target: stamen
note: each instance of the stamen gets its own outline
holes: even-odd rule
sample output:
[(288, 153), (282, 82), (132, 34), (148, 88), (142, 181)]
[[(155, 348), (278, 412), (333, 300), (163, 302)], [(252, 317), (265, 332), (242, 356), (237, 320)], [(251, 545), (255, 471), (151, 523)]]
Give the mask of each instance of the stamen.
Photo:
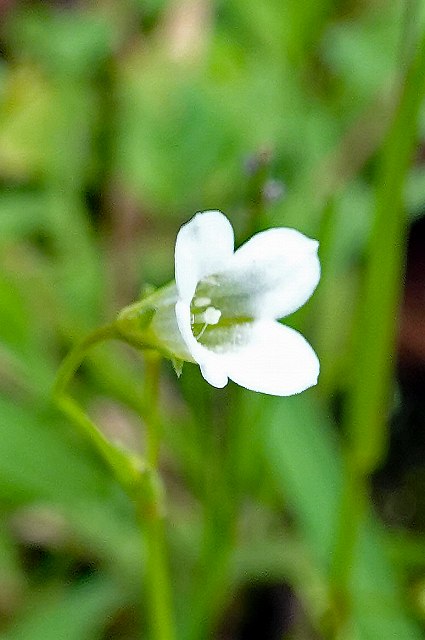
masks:
[(206, 328), (208, 325), (208, 323), (205, 323), (202, 328), (198, 335), (196, 337), (197, 340), (202, 337), (203, 333), (205, 332)]
[(195, 297), (193, 301), (193, 306), (196, 307), (206, 307), (211, 304), (211, 299), (207, 297), (203, 297), (202, 296), (198, 297)]
[(214, 325), (218, 323), (220, 319), (221, 315), (221, 311), (211, 306), (209, 306), (205, 311), (203, 315), (204, 315), (205, 323), (210, 325)]
[(221, 311), (211, 306), (209, 306), (204, 312), (195, 315), (193, 319), (192, 324), (203, 322), (203, 325), (199, 334), (195, 336), (198, 341), (201, 338), (205, 331), (208, 325), (215, 325), (219, 322), (221, 315)]

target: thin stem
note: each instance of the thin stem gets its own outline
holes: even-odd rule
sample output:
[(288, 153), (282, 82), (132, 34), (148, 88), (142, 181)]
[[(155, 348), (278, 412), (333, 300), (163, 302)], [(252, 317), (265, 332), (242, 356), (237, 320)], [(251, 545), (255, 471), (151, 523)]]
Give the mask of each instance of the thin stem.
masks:
[(95, 330), (75, 346), (68, 354), (59, 368), (53, 391), (54, 398), (57, 405), (91, 442), (101, 456), (112, 470), (117, 480), (128, 494), (133, 498), (141, 481), (141, 475), (146, 471), (146, 467), (142, 460), (135, 455), (125, 451), (116, 446), (106, 438), (96, 425), (77, 403), (67, 394), (67, 388), (90, 348), (108, 339), (119, 338), (113, 325), (106, 325)]
[(145, 401), (148, 409), (143, 415), (147, 431), (147, 464), (135, 455), (120, 449), (108, 440), (84, 411), (67, 393), (67, 388), (90, 348), (108, 339), (123, 339), (113, 324), (99, 328), (84, 339), (73, 348), (64, 360), (58, 372), (54, 387), (54, 397), (58, 406), (85, 435), (112, 469), (117, 480), (136, 503), (137, 514), (141, 529), (146, 532), (148, 545), (147, 564), (147, 585), (150, 602), (149, 611), (151, 615), (151, 632), (152, 640), (173, 640), (175, 636), (171, 605), (171, 594), (166, 555), (163, 489), (157, 469), (160, 443), (160, 423), (158, 415), (158, 397), (160, 366), (160, 356), (153, 352), (148, 352), (146, 359)]
[(148, 493), (150, 497), (150, 507), (143, 498), (140, 504), (139, 513), (141, 525), (145, 530), (148, 548), (146, 574), (146, 587), (149, 600), (149, 611), (151, 619), (151, 634), (152, 640), (171, 640), (175, 638), (170, 581), (168, 567), (165, 528), (165, 517), (164, 494), (162, 485), (158, 470), (158, 463), (161, 437), (158, 410), (160, 363), (160, 356), (154, 352), (146, 352), (145, 386), (145, 399), (148, 409), (145, 418), (147, 441), (147, 459), (150, 470), (148, 478)]
[(96, 425), (74, 400), (69, 396), (65, 394), (57, 396), (56, 401), (58, 406), (92, 443), (105, 461), (112, 470), (116, 479), (130, 497), (134, 499), (135, 492), (141, 481), (142, 474), (146, 473), (146, 468), (142, 461), (136, 456), (130, 456), (128, 452), (120, 449), (111, 443), (103, 434)]
[(147, 424), (147, 460), (153, 469), (157, 469), (161, 436), (161, 427), (158, 412), (159, 388), (160, 366), (161, 360), (160, 355), (153, 351), (146, 351), (145, 360), (145, 401), (147, 408), (147, 414), (145, 417)]
[(59, 397), (64, 393), (72, 378), (80, 366), (90, 348), (99, 343), (111, 339), (118, 339), (119, 337), (114, 325), (106, 325), (97, 329), (82, 340), (67, 354), (60, 367), (57, 374), (53, 391), (55, 397)]
[(90, 348), (108, 339), (120, 339), (126, 341), (117, 330), (115, 324), (101, 327), (89, 335), (73, 348), (64, 360), (58, 372), (54, 387), (54, 397), (58, 406), (80, 429), (88, 438), (111, 468), (118, 481), (136, 503), (137, 514), (141, 529), (146, 532), (148, 546), (146, 583), (150, 602), (149, 610), (151, 617), (151, 632), (152, 640), (173, 640), (175, 636), (171, 604), (171, 594), (166, 555), (163, 490), (157, 467), (160, 447), (160, 422), (158, 414), (158, 406), (160, 363), (160, 356), (155, 352), (148, 351), (146, 357), (145, 388), (145, 401), (147, 409), (143, 413), (147, 434), (147, 464), (135, 455), (120, 449), (108, 440), (81, 408), (67, 393), (67, 388)]

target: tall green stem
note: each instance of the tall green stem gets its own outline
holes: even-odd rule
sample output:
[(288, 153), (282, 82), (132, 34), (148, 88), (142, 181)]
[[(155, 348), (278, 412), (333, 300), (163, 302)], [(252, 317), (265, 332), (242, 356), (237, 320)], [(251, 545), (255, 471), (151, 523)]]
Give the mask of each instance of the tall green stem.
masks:
[(146, 573), (146, 591), (149, 601), (149, 610), (151, 621), (151, 632), (152, 640), (172, 640), (176, 637), (172, 611), (171, 587), (168, 568), (165, 529), (165, 516), (164, 493), (158, 470), (158, 462), (161, 436), (158, 409), (160, 365), (160, 357), (156, 352), (147, 351), (145, 361), (146, 365), (145, 374), (145, 399), (147, 407), (147, 414), (145, 418), (147, 443), (146, 454), (150, 470), (148, 477), (148, 494), (150, 498), (150, 504), (142, 501), (139, 512), (141, 527), (145, 529), (148, 551)]
[(350, 616), (352, 607), (349, 585), (362, 525), (367, 514), (368, 477), (382, 458), (386, 444), (386, 419), (394, 362), (394, 346), (403, 269), (406, 228), (406, 216), (403, 204), (404, 186), (414, 149), (419, 113), (425, 93), (425, 34), (424, 34), (403, 83), (399, 104), (382, 150), (376, 186), (375, 213), (357, 328), (357, 338), (353, 355), (353, 378), (347, 403), (346, 428), (349, 441), (349, 450), (346, 455), (343, 491), (331, 574), (334, 597), (342, 615), (340, 621), (343, 626)]

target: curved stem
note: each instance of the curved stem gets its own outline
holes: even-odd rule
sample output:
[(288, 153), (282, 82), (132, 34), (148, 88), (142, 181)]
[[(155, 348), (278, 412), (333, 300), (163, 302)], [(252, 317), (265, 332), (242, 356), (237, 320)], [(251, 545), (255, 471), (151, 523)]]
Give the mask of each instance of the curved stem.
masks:
[(157, 469), (160, 441), (160, 422), (158, 416), (158, 397), (160, 366), (160, 356), (154, 352), (148, 352), (146, 359), (145, 401), (148, 409), (143, 417), (146, 423), (147, 435), (147, 463), (134, 454), (121, 449), (108, 440), (89, 417), (67, 392), (67, 388), (90, 348), (108, 339), (119, 339), (127, 342), (113, 324), (99, 328), (85, 338), (70, 351), (60, 366), (53, 389), (54, 397), (58, 406), (84, 434), (92, 443), (113, 472), (117, 480), (135, 503), (141, 530), (145, 531), (148, 545), (146, 581), (150, 604), (149, 609), (151, 617), (151, 640), (174, 640), (174, 629), (171, 604), (171, 593), (166, 556), (163, 489)]
[(114, 323), (100, 327), (87, 336), (76, 345), (73, 348), (67, 355), (63, 361), (58, 371), (53, 390), (54, 395), (56, 398), (62, 395), (65, 391), (73, 376), (80, 366), (86, 355), (88, 350), (93, 346), (109, 339), (119, 339), (120, 337), (117, 332)]
[(117, 481), (132, 500), (138, 492), (142, 477), (147, 472), (147, 468), (143, 461), (136, 455), (132, 455), (116, 446), (107, 439), (96, 425), (74, 400), (68, 394), (63, 394), (56, 397), (56, 401), (57, 405), (91, 442), (103, 459), (111, 469)]
[(112, 470), (117, 480), (126, 492), (133, 498), (141, 481), (141, 476), (146, 470), (146, 465), (135, 455), (129, 453), (116, 446), (108, 440), (97, 426), (67, 392), (67, 388), (90, 348), (103, 341), (120, 337), (112, 324), (97, 329), (77, 344), (68, 354), (63, 361), (58, 371), (53, 390), (53, 394), (56, 404), (60, 408), (91, 442), (101, 456)]

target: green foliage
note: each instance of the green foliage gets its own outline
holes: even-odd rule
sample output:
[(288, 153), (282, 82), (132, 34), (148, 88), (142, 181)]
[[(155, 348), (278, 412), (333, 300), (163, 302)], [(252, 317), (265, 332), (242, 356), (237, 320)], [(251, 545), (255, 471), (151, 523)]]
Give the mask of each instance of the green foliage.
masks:
[[(203, 640), (224, 628), (229, 638), (243, 613), (251, 586), (289, 584), (301, 606), (287, 638), (417, 640), (425, 617), (423, 541), (420, 529), (396, 531), (373, 508), (370, 477), (385, 457), (394, 390), (395, 335), (408, 221), (420, 215), (424, 205), (424, 172), (421, 154), (411, 160), (424, 132), (423, 41), (425, 13), (422, 3), (380, 2), (217, 1), (107, 0), (100, 2), (57, 2), (1, 3), (0, 144), (0, 634), (5, 640), (147, 638), (156, 605), (148, 581), (165, 546), (170, 560), (172, 604), (179, 640)], [(147, 505), (138, 510), (91, 444), (52, 403), (52, 385), (60, 362), (73, 343), (135, 301), (146, 284), (164, 285), (173, 275), (173, 246), (178, 227), (199, 209), (222, 209), (233, 222), (239, 241), (261, 228), (286, 224), (320, 239), (323, 276), (314, 298), (289, 321), (306, 334), (318, 352), (322, 368), (319, 387), (295, 398), (273, 399), (230, 387), (219, 391), (209, 388), (194, 366), (163, 365), (158, 416), (149, 415), (149, 397), (141, 395), (147, 366), (121, 345), (107, 344), (88, 354), (70, 390), (118, 452), (156, 457), (158, 443), (149, 439), (146, 424), (153, 419), (163, 439), (160, 466), (165, 487), (166, 539)], [(166, 590), (165, 567), (157, 582)], [(276, 198), (266, 187), (277, 180)]]

